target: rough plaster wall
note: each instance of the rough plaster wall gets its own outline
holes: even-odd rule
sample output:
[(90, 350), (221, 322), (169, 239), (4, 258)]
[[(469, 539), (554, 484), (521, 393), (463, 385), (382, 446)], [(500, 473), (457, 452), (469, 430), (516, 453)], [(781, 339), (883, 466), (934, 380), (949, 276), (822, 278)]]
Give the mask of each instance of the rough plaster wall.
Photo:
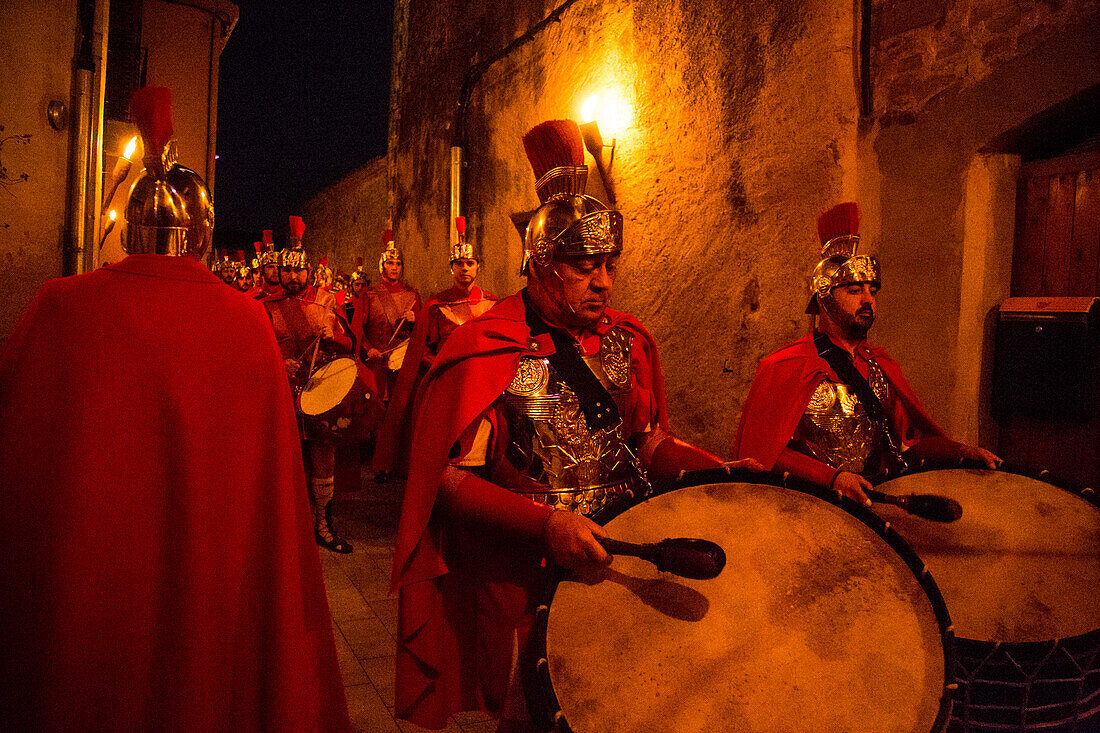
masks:
[[(856, 114), (852, 65), (852, 8), (823, 0), (755, 3), (749, 8), (718, 2), (580, 2), (535, 40), (489, 70), (471, 98), (467, 212), (472, 237), (484, 250), (483, 285), (503, 293), (519, 288), (520, 241), (509, 215), (535, 208), (538, 202), (519, 138), (530, 126), (551, 117), (579, 117), (579, 105), (592, 93), (615, 88), (633, 107), (633, 126), (619, 137), (609, 180), (625, 218), (626, 248), (615, 297), (616, 306), (640, 316), (661, 346), (673, 424), (678, 433), (723, 454), (729, 450), (741, 405), (761, 356), (804, 332), (805, 281), (814, 261), (813, 217), (843, 194), (845, 169), (855, 161)], [(492, 4), (493, 24), (479, 22), (488, 11), (480, 5), (463, 7), (473, 38), (460, 27), (429, 22), (427, 3), (410, 5), (409, 66), (396, 154), (397, 185), (395, 230), (406, 247), (414, 282), (446, 286), (446, 272), (437, 263), (446, 256), (448, 128), (465, 64), (503, 46), (552, 8), (538, 4)], [(589, 191), (602, 194), (593, 165)], [(433, 4), (430, 17), (449, 13)], [(430, 264), (435, 270), (425, 279), (421, 267)]]
[(349, 274), (354, 270), (356, 256), (364, 257), (364, 268), (373, 283), (377, 281), (376, 263), (382, 247), (382, 235), (388, 215), (388, 198), (386, 157), (380, 157), (372, 160), (337, 183), (325, 189), (309, 201), (302, 214), (306, 227), (303, 245), (309, 251), (314, 262), (321, 257), (327, 256), (334, 273), (339, 267)]
[(51, 0), (47, 2), (17, 2), (0, 4), (0, 69), (6, 71), (0, 77), (0, 137), (31, 135), (26, 144), (10, 139), (0, 147), (0, 164), (6, 171), (0, 183), (0, 259), (8, 285), (0, 310), (0, 345), (5, 340), (36, 291), (47, 280), (61, 275), (70, 128), (58, 131), (49, 126), (45, 112), (51, 99), (70, 103), (73, 52), (76, 23), (76, 4), (74, 0)]
[[(913, 87), (934, 86), (939, 90), (933, 96), (917, 95), (923, 102), (885, 108), (860, 141), (860, 201), (876, 215), (862, 229), (872, 251), (881, 257), (884, 280), (874, 337), (900, 360), (912, 385), (931, 413), (951, 435), (993, 445), (989, 414), (979, 414), (979, 426), (972, 420), (980, 405), (959, 403), (959, 384), (988, 384), (991, 355), (981, 339), (960, 339), (960, 317), (973, 315), (961, 309), (975, 283), (963, 280), (967, 217), (967, 174), (980, 151), (993, 139), (1069, 96), (1100, 82), (1100, 22), (1094, 13), (1040, 26), (1043, 35), (1030, 34), (1026, 53), (961, 76), (941, 74), (935, 64), (920, 68), (906, 82)], [(982, 276), (982, 287), (1007, 290), (1008, 266), (991, 260)], [(1011, 226), (1012, 211), (1000, 205), (986, 209), (999, 220), (986, 223), (991, 227)], [(894, 52), (888, 48), (877, 50), (873, 63), (884, 65)], [(910, 36), (943, 32), (933, 20), (930, 27), (909, 31)], [(955, 28), (970, 48), (978, 48), (968, 29)], [(1014, 192), (997, 189), (988, 193), (1014, 202)], [(1078, 5), (1065, 4), (1064, 12), (1082, 12)], [(904, 83), (893, 79), (882, 94)], [(975, 350), (984, 350), (983, 358), (975, 358)], [(973, 32), (980, 35), (984, 26), (978, 25)]]

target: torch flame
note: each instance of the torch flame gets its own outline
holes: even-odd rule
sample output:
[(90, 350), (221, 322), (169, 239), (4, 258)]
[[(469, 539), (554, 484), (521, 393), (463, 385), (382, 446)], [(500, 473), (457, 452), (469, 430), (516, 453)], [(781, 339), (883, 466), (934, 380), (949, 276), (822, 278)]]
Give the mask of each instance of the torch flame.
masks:
[(111, 222), (112, 222), (116, 221), (117, 217), (117, 212), (113, 209), (109, 211), (108, 216)]
[(585, 123), (597, 121), (604, 138), (613, 138), (622, 133), (632, 125), (632, 111), (630, 107), (617, 92), (609, 92), (603, 95), (594, 94), (585, 101), (581, 108), (581, 117)]
[(134, 135), (129, 141), (126, 146), (123, 154), (123, 158), (130, 161), (136, 149), (138, 140), (138, 136)]

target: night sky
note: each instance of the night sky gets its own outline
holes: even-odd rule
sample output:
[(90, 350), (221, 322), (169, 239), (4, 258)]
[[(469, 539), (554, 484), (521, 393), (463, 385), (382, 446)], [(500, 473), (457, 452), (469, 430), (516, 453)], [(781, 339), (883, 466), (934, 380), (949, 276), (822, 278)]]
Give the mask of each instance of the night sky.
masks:
[(214, 196), (219, 247), (240, 240), (248, 249), (263, 229), (274, 228), (281, 243), (288, 215), (297, 213), (314, 194), (386, 151), (393, 11), (392, 0), (236, 0), (241, 16), (220, 58), (216, 176)]

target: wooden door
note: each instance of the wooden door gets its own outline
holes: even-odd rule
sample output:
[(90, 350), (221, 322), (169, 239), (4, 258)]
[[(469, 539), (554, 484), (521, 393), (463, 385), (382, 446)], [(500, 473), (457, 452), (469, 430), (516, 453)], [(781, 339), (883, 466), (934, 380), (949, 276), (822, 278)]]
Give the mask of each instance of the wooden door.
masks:
[[(1018, 184), (1015, 237), (1011, 291), (1012, 296), (1100, 296), (1100, 151), (1023, 163)], [(1086, 486), (1100, 487), (1100, 415), (1095, 415), (1087, 422), (1046, 418), (1011, 416), (1001, 422), (999, 454), (1011, 462), (1042, 468)]]

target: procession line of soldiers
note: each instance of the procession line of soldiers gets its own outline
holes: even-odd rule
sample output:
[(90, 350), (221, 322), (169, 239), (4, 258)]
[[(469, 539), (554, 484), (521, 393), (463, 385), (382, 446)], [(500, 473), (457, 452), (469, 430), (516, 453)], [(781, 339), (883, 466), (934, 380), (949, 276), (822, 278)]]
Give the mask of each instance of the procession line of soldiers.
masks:
[[(314, 541), (337, 552), (351, 548), (331, 531), (334, 438), (295, 416), (290, 383), (310, 379), (320, 353), (354, 355), (376, 395), (389, 396), (388, 435), (374, 455), (377, 470), (408, 473), (393, 562), (392, 587), (398, 594), (395, 713), (417, 724), (440, 729), (454, 712), (481, 708), (500, 718), (502, 730), (531, 730), (519, 664), (533, 628), (535, 595), (553, 565), (577, 570), (610, 564), (592, 513), (643, 500), (658, 481), (671, 481), (683, 471), (725, 466), (789, 471), (863, 502), (868, 481), (901, 470), (911, 455), (999, 460), (987, 451), (950, 441), (928, 416), (891, 358), (866, 342), (881, 279), (877, 260), (858, 253), (858, 206), (842, 203), (818, 220), (822, 248), (807, 309), (819, 318), (814, 332), (764, 358), (746, 403), (731, 461), (676, 438), (669, 421), (657, 343), (638, 319), (609, 307), (623, 247), (623, 216), (584, 192), (587, 178), (580, 130), (569, 120), (537, 124), (523, 138), (540, 202), (523, 239), (522, 291), (499, 300), (473, 286), (478, 261), (464, 237), (450, 255), (455, 284), (420, 309), (418, 295), (402, 283), (401, 254), (391, 245), (380, 257), (381, 284), (356, 297), (351, 323), (339, 316), (334, 295), (311, 284), (300, 219), (292, 219), (290, 245), (264, 280), (259, 302), (230, 292), (198, 262), (210, 235), (197, 183), (160, 155), (172, 133), (164, 111), (147, 114), (167, 96), (141, 89), (133, 106), (151, 157), (128, 205), (124, 238), (129, 258), (93, 273), (46, 284), (0, 356), (0, 420), (13, 427), (0, 438), (4, 497), (16, 520), (4, 541), (11, 558), (3, 611), (12, 622), (2, 690), (32, 704), (35, 729), (151, 727), (187, 719), (197, 728), (349, 729)], [(371, 368), (406, 333), (410, 339), (401, 376)], [(174, 193), (172, 176), (187, 190), (174, 214), (163, 209)], [(365, 400), (363, 423), (379, 420), (378, 400)], [(78, 551), (58, 554), (60, 537)]]

